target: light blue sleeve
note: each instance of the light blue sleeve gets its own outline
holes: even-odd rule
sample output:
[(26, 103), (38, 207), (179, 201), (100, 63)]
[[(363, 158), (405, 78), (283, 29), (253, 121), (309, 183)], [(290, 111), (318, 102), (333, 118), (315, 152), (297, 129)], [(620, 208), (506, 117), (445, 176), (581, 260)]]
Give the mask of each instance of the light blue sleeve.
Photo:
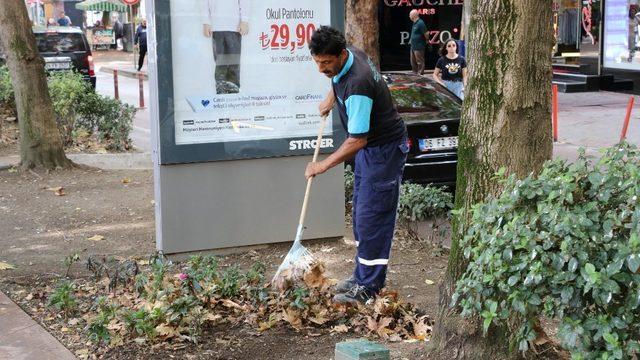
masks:
[(358, 135), (362, 136), (368, 134), (370, 127), (370, 120), (373, 102), (372, 98), (362, 95), (350, 95), (345, 102), (346, 110), (348, 118), (348, 123), (347, 128), (349, 135), (358, 136)]

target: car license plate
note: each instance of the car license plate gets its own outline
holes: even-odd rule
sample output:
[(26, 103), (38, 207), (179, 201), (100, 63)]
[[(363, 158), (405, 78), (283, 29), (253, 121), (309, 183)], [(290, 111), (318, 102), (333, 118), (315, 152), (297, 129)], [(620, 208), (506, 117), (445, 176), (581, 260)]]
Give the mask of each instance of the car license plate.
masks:
[(70, 67), (70, 63), (68, 62), (49, 62), (45, 64), (45, 69), (48, 70), (52, 70), (69, 69)]
[(452, 137), (447, 137), (424, 139), (419, 139), (419, 147), (421, 151), (428, 151), (448, 149), (452, 149), (457, 148), (458, 142), (458, 136)]

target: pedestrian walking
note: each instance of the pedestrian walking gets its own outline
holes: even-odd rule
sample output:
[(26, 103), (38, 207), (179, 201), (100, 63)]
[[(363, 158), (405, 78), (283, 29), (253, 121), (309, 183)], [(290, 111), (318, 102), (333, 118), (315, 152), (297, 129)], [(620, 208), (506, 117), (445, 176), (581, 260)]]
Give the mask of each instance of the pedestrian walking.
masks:
[(134, 40), (134, 44), (138, 47), (139, 51), (138, 71), (141, 71), (147, 51), (147, 23), (146, 19), (142, 19), (141, 24), (137, 27)]
[(464, 99), (464, 88), (467, 82), (467, 66), (465, 58), (458, 54), (458, 46), (456, 40), (451, 38), (445, 42), (440, 49), (440, 56), (433, 73), (433, 77), (435, 81), (443, 85), (455, 94), (461, 99)]
[(353, 230), (357, 246), (356, 265), (352, 276), (338, 284), (334, 301), (338, 303), (365, 303), (372, 298), (384, 287), (395, 225), (400, 182), (408, 150), (406, 128), (393, 103), (386, 83), (372, 61), (363, 51), (353, 47), (347, 48), (344, 35), (331, 27), (323, 26), (313, 34), (309, 46), (311, 54), (320, 72), (331, 78), (332, 89), (319, 106), (320, 114), (326, 116), (335, 105), (348, 137), (338, 149), (323, 161), (308, 163), (305, 173), (306, 179), (321, 174), (355, 156), (355, 176), (353, 198)]
[(113, 29), (116, 43), (116, 49), (119, 50), (123, 50), (123, 49), (124, 27), (122, 23), (119, 18), (118, 16), (114, 17), (113, 25)]
[(70, 18), (66, 15), (64, 11), (62, 12), (61, 12), (57, 22), (59, 26), (72, 26), (72, 23)]
[(423, 75), (425, 67), (424, 53), (426, 48), (428, 36), (427, 32), (427, 28), (423, 20), (419, 18), (419, 12), (415, 9), (410, 11), (409, 17), (413, 23), (410, 38), (410, 61), (413, 73)]

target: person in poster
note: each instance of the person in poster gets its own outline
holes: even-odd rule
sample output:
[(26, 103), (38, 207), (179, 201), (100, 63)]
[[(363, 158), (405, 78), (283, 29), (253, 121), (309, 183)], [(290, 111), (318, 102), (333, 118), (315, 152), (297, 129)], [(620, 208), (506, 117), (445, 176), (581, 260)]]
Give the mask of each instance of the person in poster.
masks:
[(225, 94), (238, 93), (240, 89), (240, 75), (241, 45), (242, 37), (248, 34), (249, 29), (248, 25), (249, 11), (249, 0), (204, 0), (207, 1), (209, 23), (203, 24), (204, 37), (211, 37), (213, 42), (213, 54), (216, 65), (215, 72), (216, 94)]

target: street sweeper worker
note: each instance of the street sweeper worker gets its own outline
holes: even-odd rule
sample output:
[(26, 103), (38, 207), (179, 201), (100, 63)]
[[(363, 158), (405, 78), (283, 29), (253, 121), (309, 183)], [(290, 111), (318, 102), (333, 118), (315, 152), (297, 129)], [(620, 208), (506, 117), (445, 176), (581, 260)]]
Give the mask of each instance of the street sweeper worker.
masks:
[(334, 302), (345, 303), (367, 302), (384, 287), (395, 225), (400, 183), (408, 149), (406, 126), (396, 110), (386, 83), (369, 57), (361, 50), (346, 46), (346, 41), (342, 33), (330, 27), (323, 26), (313, 34), (309, 46), (311, 54), (318, 67), (319, 71), (331, 79), (332, 89), (319, 106), (321, 115), (327, 115), (333, 107), (338, 112), (343, 126), (348, 133), (347, 139), (336, 151), (324, 160), (308, 164), (305, 173), (306, 179), (323, 173), (355, 156), (355, 176), (353, 196), (353, 230), (357, 248), (354, 273), (350, 278), (342, 281), (337, 286)]

